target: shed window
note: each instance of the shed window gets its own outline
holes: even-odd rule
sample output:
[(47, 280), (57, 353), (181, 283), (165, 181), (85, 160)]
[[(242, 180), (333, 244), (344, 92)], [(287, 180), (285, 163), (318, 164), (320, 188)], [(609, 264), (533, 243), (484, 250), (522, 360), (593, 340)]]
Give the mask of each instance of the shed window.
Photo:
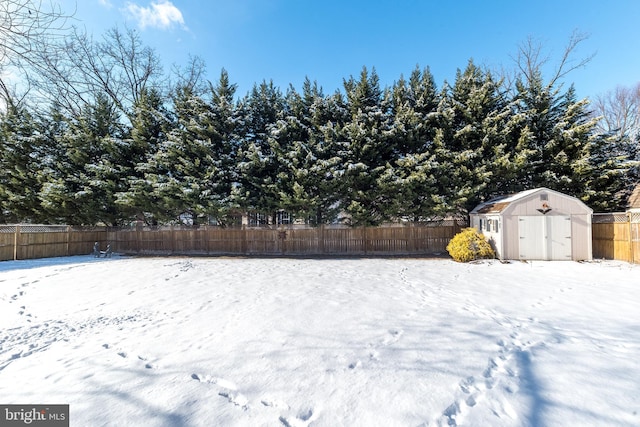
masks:
[[(499, 228), (499, 220), (497, 219), (487, 219), (485, 224), (484, 225), (487, 232), (498, 232)], [(480, 220), (480, 231), (482, 231), (483, 227), (483, 220)]]

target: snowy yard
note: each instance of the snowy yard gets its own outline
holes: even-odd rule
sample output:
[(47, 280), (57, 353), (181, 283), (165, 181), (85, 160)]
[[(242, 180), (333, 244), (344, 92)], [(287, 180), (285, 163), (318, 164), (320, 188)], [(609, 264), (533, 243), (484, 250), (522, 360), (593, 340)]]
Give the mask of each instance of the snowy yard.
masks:
[(457, 264), (445, 259), (360, 259), (112, 258), (75, 257), (0, 263), (0, 403), (70, 403), (71, 426), (447, 426), (640, 426), (640, 267), (613, 261), (587, 263), (559, 262)]

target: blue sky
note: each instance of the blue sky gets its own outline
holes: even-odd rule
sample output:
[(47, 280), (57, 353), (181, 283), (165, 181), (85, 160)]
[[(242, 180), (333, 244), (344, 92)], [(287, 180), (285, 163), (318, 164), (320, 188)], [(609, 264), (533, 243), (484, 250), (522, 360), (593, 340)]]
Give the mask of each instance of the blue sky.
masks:
[(190, 54), (200, 56), (207, 63), (207, 78), (216, 81), (222, 68), (228, 70), (231, 81), (238, 85), (238, 95), (245, 95), (255, 83), (272, 79), (284, 92), (291, 83), (299, 90), (305, 76), (317, 81), (327, 94), (342, 88), (343, 77), (358, 76), (363, 66), (375, 67), (383, 86), (389, 86), (403, 74), (407, 77), (417, 65), (430, 68), (439, 87), (447, 80), (453, 82), (457, 68), (464, 69), (471, 57), (476, 64), (496, 69), (513, 69), (518, 46), (531, 36), (543, 45), (552, 65), (557, 63), (574, 29), (590, 35), (574, 54), (576, 60), (596, 54), (588, 65), (569, 74), (566, 83), (575, 83), (579, 97), (594, 97), (618, 86), (631, 86), (640, 82), (640, 0), (578, 0), (476, 0), (440, 1), (418, 0), (369, 1), (353, 0), (95, 0), (59, 0), (65, 12), (75, 10), (76, 24), (85, 27), (97, 37), (113, 26), (139, 29), (145, 43), (155, 48), (168, 70), (172, 64), (185, 64)]

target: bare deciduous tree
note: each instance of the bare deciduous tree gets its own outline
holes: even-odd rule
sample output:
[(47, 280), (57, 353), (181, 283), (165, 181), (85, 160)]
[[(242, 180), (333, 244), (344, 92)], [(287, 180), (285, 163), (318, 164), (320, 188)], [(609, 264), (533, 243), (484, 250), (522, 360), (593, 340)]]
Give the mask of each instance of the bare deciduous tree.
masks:
[(99, 95), (106, 95), (125, 116), (131, 118), (132, 107), (138, 100), (141, 93), (151, 85), (155, 85), (162, 72), (160, 60), (153, 49), (143, 44), (139, 34), (134, 30), (113, 28), (106, 33), (101, 41), (96, 41), (84, 31), (75, 29), (63, 40), (58, 45), (56, 49), (38, 49), (33, 53), (37, 60), (30, 66), (31, 72), (28, 76), (30, 83), (46, 96), (73, 115), (79, 114), (83, 107), (91, 102)]
[(69, 21), (73, 15), (65, 14), (58, 5), (52, 2), (46, 3), (40, 0), (1, 0), (0, 5), (0, 64), (18, 59), (29, 60), (30, 54), (35, 48), (36, 44), (41, 43), (45, 38), (50, 40), (57, 37), (63, 37), (67, 30)]
[(11, 82), (2, 74), (12, 67), (18, 67), (34, 62), (33, 52), (39, 49), (47, 49), (52, 42), (61, 41), (69, 28), (69, 22), (74, 15), (64, 13), (58, 5), (52, 2), (45, 3), (41, 0), (1, 0), (0, 5), (0, 97), (6, 105), (10, 103), (21, 102), (28, 90), (26, 87), (22, 89), (23, 95), (18, 97), (15, 86), (16, 82)]
[(598, 123), (598, 128), (601, 132), (614, 135), (620, 140), (627, 137), (632, 141), (636, 140), (640, 131), (640, 82), (634, 87), (619, 87), (596, 97), (594, 101), (594, 114), (601, 118)]
[[(532, 37), (528, 37), (525, 42), (519, 45), (517, 55), (513, 59), (518, 69), (528, 83), (541, 78), (542, 68), (546, 66), (552, 58), (543, 51), (543, 44)], [(589, 37), (588, 35), (574, 30), (570, 38), (547, 81), (547, 88), (549, 89), (555, 86), (560, 80), (573, 71), (587, 65), (594, 57), (595, 53), (580, 59), (575, 58), (575, 52), (579, 45)]]
[(172, 78), (174, 81), (169, 85), (174, 93), (178, 88), (187, 90), (194, 95), (203, 95), (210, 87), (211, 83), (207, 81), (205, 77), (206, 71), (206, 65), (203, 59), (198, 56), (189, 56), (188, 63), (183, 67), (175, 64), (172, 69)]

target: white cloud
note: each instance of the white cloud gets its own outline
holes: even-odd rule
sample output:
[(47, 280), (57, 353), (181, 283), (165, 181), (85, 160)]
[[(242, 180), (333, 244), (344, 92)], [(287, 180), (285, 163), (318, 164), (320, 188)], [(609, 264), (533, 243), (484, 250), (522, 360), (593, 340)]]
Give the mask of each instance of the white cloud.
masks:
[(110, 0), (99, 0), (99, 2), (100, 4), (108, 9), (111, 9), (113, 5), (112, 4)]
[(175, 24), (185, 27), (183, 15), (179, 9), (168, 0), (152, 1), (149, 7), (145, 7), (132, 3), (127, 3), (126, 9), (138, 23), (141, 29), (149, 27), (153, 28), (166, 29), (170, 28)]

